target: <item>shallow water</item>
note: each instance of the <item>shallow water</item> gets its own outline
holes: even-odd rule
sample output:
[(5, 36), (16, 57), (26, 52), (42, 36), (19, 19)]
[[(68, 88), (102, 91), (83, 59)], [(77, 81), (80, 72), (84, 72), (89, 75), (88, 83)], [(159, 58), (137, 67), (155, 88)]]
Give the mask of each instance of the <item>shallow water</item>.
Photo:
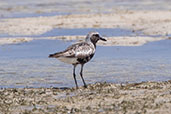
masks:
[[(170, 51), (171, 47), (171, 40), (164, 40), (157, 42), (149, 43), (143, 46), (137, 47), (124, 47), (120, 46), (106, 47), (101, 46), (97, 47), (97, 51), (92, 61), (86, 64), (84, 70), (84, 77), (87, 83), (103, 82), (108, 81), (106, 82), (123, 83), (130, 82), (153, 81), (163, 81), (171, 79), (171, 55)], [(34, 40), (34, 41), (17, 45), (8, 45), (0, 46), (0, 87), (51, 87), (49, 86), (58, 87), (75, 87), (74, 81), (72, 75), (72, 66), (61, 62), (55, 59), (48, 58), (48, 54), (63, 50), (65, 48), (74, 42), (66, 42), (58, 40)], [(79, 75), (77, 77), (79, 85), (83, 85)], [(79, 67), (77, 68), (77, 74), (79, 74)]]
[(52, 30), (47, 32), (43, 34), (37, 35), (30, 35), (32, 36), (26, 35), (12, 35), (4, 34), (0, 34), (0, 38), (5, 38), (3, 37), (9, 38), (24, 37), (38, 38), (47, 37), (62, 36), (66, 36), (81, 35), (85, 35), (89, 32), (91, 31), (95, 31), (99, 32), (102, 36), (110, 37), (111, 36), (130, 36), (141, 35), (142, 33), (138, 31), (137, 32), (133, 32), (133, 31), (128, 29), (114, 28), (89, 28), (75, 29), (59, 28), (54, 28), (56, 29), (52, 29)]
[(129, 36), (136, 35), (136, 33), (135, 33), (130, 30), (118, 28), (90, 28), (74, 29), (61, 29), (57, 28), (52, 30), (48, 32), (47, 32), (44, 34), (40, 35), (40, 37), (55, 36), (63, 36), (67, 35), (65, 36), (70, 35), (68, 36), (77, 35), (85, 35), (89, 32), (91, 31), (95, 31), (99, 32), (102, 36), (108, 36), (106, 37), (115, 36)]

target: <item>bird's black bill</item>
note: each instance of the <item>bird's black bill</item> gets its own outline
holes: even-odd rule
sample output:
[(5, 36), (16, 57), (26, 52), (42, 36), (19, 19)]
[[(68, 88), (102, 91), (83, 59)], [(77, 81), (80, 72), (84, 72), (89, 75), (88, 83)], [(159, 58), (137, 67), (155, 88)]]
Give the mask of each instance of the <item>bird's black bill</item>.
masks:
[(101, 37), (100, 36), (100, 40), (104, 41), (108, 41), (107, 40)]

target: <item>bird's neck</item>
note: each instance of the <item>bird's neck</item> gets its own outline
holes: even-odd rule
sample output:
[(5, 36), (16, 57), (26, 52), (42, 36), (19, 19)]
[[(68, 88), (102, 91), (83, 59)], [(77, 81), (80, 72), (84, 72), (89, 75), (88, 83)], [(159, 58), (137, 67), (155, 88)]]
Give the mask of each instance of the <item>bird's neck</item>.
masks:
[(96, 43), (90, 42), (90, 43), (96, 50)]
[(92, 43), (94, 46), (96, 49), (96, 43)]
[(86, 40), (86, 42), (90, 44), (95, 48), (96, 48), (96, 42), (92, 42), (91, 40)]

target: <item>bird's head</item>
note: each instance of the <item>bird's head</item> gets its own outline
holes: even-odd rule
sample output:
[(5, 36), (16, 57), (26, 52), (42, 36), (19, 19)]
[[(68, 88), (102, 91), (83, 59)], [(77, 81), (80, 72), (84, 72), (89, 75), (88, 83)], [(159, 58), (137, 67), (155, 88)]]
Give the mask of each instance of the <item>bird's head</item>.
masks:
[(93, 42), (91, 43), (96, 44), (99, 40), (106, 41), (107, 41), (107, 40), (101, 37), (98, 32), (89, 32), (87, 36), (86, 37), (86, 41), (89, 42)]

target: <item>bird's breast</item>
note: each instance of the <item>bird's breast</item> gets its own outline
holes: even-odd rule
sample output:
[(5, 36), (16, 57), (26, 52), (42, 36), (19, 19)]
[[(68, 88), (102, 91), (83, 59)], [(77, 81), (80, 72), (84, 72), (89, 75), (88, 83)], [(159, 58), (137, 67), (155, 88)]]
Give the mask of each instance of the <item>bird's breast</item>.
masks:
[(95, 54), (92, 54), (83, 58), (77, 58), (77, 60), (79, 63), (77, 64), (83, 64), (91, 60), (94, 55)]

